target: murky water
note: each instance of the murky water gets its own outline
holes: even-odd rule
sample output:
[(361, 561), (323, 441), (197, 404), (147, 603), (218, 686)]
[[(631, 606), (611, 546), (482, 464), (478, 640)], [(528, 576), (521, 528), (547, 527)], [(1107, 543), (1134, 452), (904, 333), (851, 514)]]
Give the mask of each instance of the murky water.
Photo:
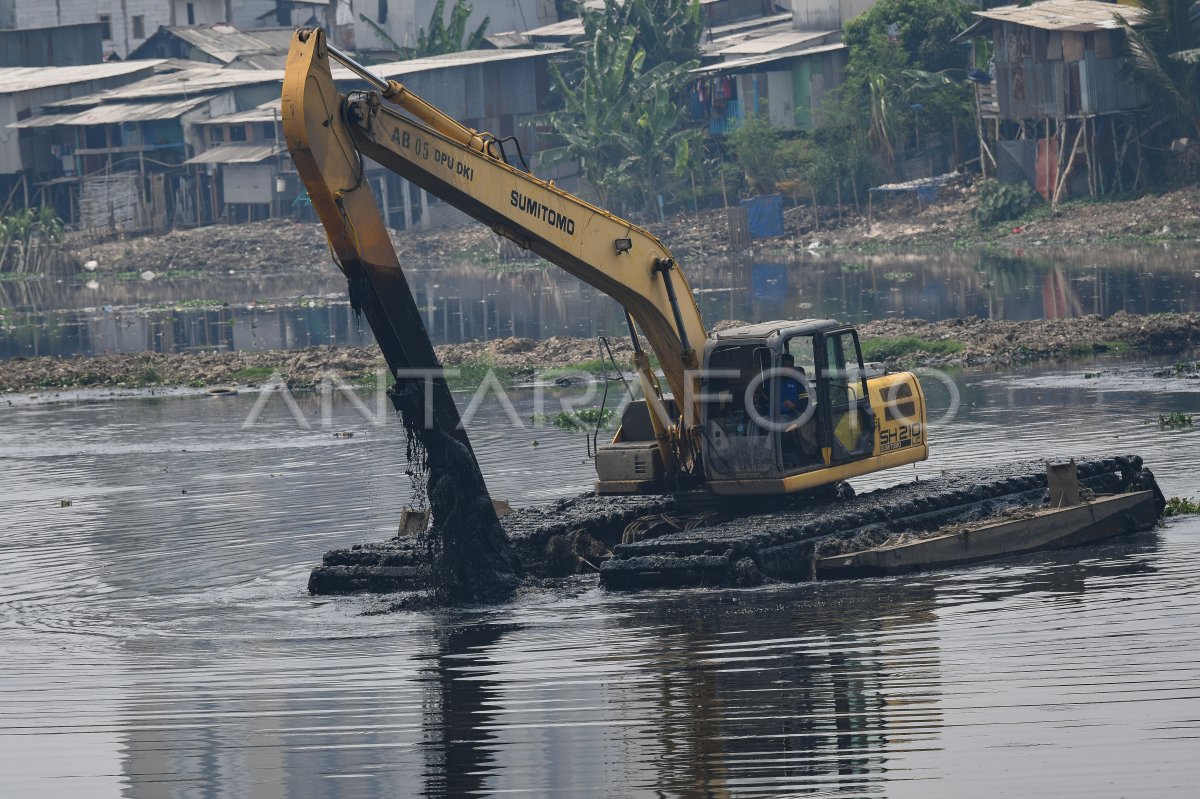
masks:
[[(375, 427), (344, 399), (324, 417), (316, 397), (300, 397), (306, 430), (275, 396), (249, 429), (242, 426), (258, 396), (15, 404), (0, 411), (0, 797), (45, 797), (597, 795), (620, 796), (1193, 796), (1200, 729), (1200, 518), (1106, 545), (912, 577), (741, 590), (612, 595), (584, 579), (491, 608), (365, 615), (382, 604), (366, 598), (312, 599), (303, 592), (308, 569), (327, 548), (390, 535), (406, 495), (398, 421)], [(934, 434), (934, 455), (918, 474), (1005, 458), (1132, 451), (1144, 454), (1168, 494), (1200, 495), (1198, 431), (1159, 431), (1158, 412), (1200, 410), (1200, 383), (1085, 378), (1095, 365), (1067, 373), (1048, 370), (960, 377), (960, 414)], [(551, 429), (513, 430), (500, 406), (486, 402), (470, 424), (493, 494), (525, 505), (582, 490), (592, 479), (582, 437)], [(518, 416), (527, 421), (535, 398), (513, 395)], [(945, 409), (949, 394), (929, 380), (933, 404)], [(873, 482), (911, 478), (906, 469)]]
[[(1019, 320), (1130, 312), (1200, 311), (1200, 247), (1174, 244), (1140, 247), (1016, 253), (952, 249), (915, 255), (769, 254), (727, 261), (680, 252), (705, 319), (766, 320), (780, 318), (829, 317), (856, 323), (894, 315), (935, 319), (963, 316)], [(111, 352), (297, 348), (319, 344), (371, 344), (370, 332), (354, 318), (346, 302), (344, 281), (331, 265), (290, 275), (248, 276), (242, 274), (127, 282), (96, 274), (63, 281), (0, 282), (0, 357)], [(514, 337), (625, 335), (623, 315), (615, 302), (559, 270), (509, 266), (501, 270), (467, 265), (440, 269), (406, 268), (435, 344)]]

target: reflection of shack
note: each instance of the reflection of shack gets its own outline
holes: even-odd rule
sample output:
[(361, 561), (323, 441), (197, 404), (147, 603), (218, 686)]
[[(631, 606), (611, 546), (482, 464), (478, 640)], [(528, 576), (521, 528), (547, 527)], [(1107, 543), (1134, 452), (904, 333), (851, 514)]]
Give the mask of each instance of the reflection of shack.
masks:
[(1115, 15), (1119, 13), (1133, 25), (1146, 13), (1139, 8), (1089, 0), (1047, 0), (1023, 7), (1012, 6), (974, 12), (979, 19), (958, 38), (972, 40), (977, 91), (977, 130), (981, 145), (982, 172), (1008, 182), (1028, 181), (1048, 200), (1056, 203), (1063, 195), (1086, 192), (1092, 197), (1136, 187), (1141, 177), (1141, 138), (1147, 131), (1140, 129), (1138, 113), (1145, 105), (1141, 88), (1123, 73), (1125, 39)]

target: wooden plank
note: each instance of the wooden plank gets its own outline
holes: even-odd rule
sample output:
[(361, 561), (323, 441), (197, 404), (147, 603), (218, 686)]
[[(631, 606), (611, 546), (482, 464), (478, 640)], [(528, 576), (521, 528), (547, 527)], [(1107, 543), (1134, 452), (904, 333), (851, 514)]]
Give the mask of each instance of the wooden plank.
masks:
[(1062, 60), (1063, 54), (1063, 43), (1062, 32), (1054, 31), (1048, 35), (1046, 57), (1047, 60)]
[(1092, 543), (1112, 536), (1151, 528), (1158, 521), (1152, 493), (1144, 491), (1100, 498), (1078, 506), (1038, 511), (1033, 517), (996, 523), (980, 528), (883, 547), (819, 559), (816, 565), (818, 579), (896, 574), (1036, 551)]
[(1062, 32), (1062, 46), (1063, 60), (1069, 62), (1075, 62), (1083, 59), (1084, 47), (1084, 33), (1069, 31)]

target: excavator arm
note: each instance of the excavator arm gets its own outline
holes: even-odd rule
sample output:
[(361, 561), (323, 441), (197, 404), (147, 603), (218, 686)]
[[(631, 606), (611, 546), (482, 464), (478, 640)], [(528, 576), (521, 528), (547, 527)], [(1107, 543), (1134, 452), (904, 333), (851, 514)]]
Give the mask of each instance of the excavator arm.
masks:
[[(282, 99), (284, 131), (288, 146), (337, 257), (342, 265), (368, 263), (384, 273), (401, 270), (365, 173), (364, 157), (372, 159), (615, 299), (639, 327), (652, 348), (684, 418), (665, 421), (663, 407), (652, 395), (653, 376), (644, 352), (635, 358), (647, 398), (658, 412), (650, 414), (665, 462), (676, 464), (687, 429), (699, 423), (693, 383), (706, 333), (690, 287), (666, 247), (651, 233), (507, 163), (500, 147), (490, 135), (464, 127), (395, 81), (383, 81), (327, 43), (323, 31), (309, 29), (296, 32), (288, 56)], [(332, 78), (331, 56), (372, 84), (377, 91), (339, 93)]]

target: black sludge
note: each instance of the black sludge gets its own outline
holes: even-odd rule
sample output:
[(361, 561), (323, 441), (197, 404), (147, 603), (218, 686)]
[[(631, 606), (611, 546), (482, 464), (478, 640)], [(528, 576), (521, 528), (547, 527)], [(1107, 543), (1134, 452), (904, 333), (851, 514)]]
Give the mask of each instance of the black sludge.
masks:
[[(495, 599), (512, 590), (516, 584), (516, 561), (507, 537), (499, 522), (473, 452), (469, 446), (435, 425), (427, 429), (425, 425), (424, 381), (408, 379), (398, 381), (388, 393), (402, 418), (408, 438), (408, 458), (418, 480), (422, 474), (433, 523), (417, 543), (428, 558), (428, 584), (435, 593), (449, 601)], [(435, 404), (441, 392), (434, 388), (433, 397)], [(454, 407), (447, 389), (444, 398)]]
[[(377, 588), (429, 589), (443, 602), (486, 601), (503, 597), (516, 586), (516, 560), (493, 507), (477, 461), (466, 434), (412, 294), (400, 270), (346, 264), (352, 308), (365, 315), (396, 381), (388, 395), (401, 417), (407, 436), (407, 457), (417, 494), (424, 485), (433, 524), (421, 539), (393, 554), (387, 569), (396, 579), (377, 575), (368, 581)], [(310, 591), (319, 592), (323, 582), (315, 577), (310, 582)]]

